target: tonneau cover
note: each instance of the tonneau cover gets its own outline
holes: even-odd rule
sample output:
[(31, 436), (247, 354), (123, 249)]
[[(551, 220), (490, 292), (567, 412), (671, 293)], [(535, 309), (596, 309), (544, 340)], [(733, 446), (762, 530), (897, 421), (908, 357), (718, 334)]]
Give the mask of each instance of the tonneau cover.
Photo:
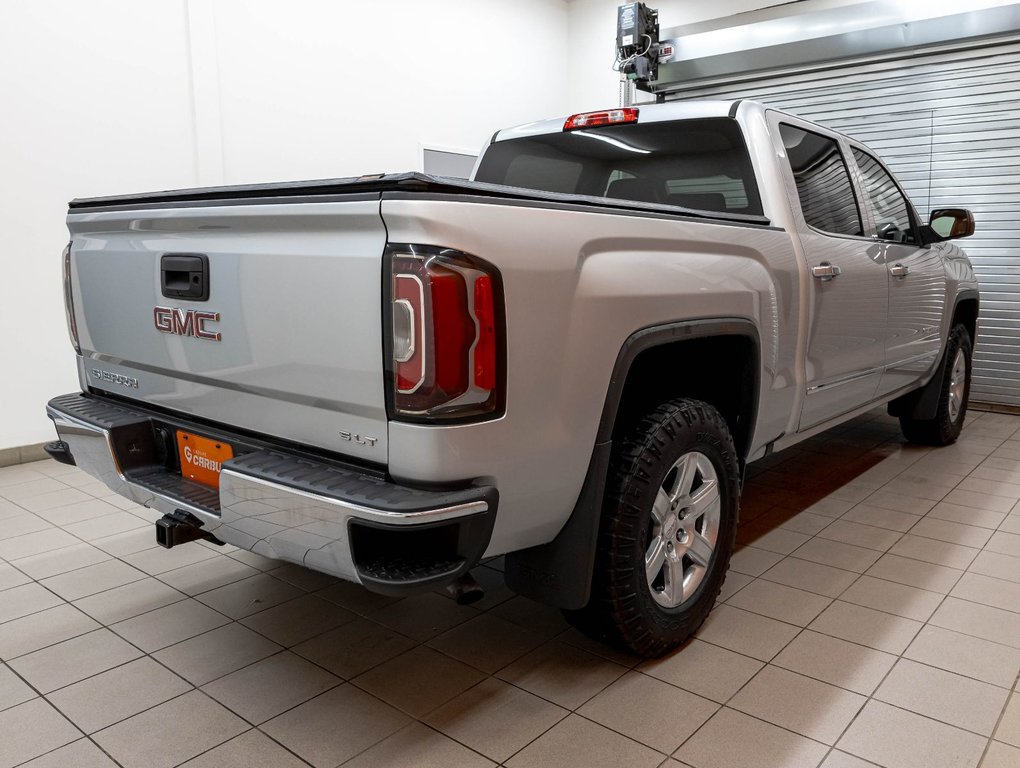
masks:
[(126, 195), (74, 199), (68, 204), (72, 212), (91, 210), (121, 210), (166, 207), (184, 207), (206, 204), (251, 204), (256, 201), (297, 202), (294, 198), (306, 198), (311, 202), (338, 196), (392, 197), (408, 194), (421, 194), (481, 197), (576, 207), (580, 206), (629, 212), (691, 217), (722, 222), (737, 222), (747, 224), (770, 225), (769, 219), (764, 216), (713, 212), (668, 205), (611, 198), (559, 193), (493, 184), (413, 172), (330, 179), (197, 188)]

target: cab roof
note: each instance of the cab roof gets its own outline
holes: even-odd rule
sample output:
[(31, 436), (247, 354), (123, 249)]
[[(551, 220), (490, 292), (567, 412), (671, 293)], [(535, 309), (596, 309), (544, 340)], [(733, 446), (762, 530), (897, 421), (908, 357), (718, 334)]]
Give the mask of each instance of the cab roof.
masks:
[[(744, 100), (694, 100), (657, 104), (642, 104), (634, 105), (639, 111), (637, 123), (643, 123), (689, 119), (735, 116), (738, 105), (747, 104), (764, 109), (764, 105)], [(528, 123), (498, 131), (492, 138), (492, 142), (537, 135), (562, 132), (565, 122), (571, 116), (565, 116)]]

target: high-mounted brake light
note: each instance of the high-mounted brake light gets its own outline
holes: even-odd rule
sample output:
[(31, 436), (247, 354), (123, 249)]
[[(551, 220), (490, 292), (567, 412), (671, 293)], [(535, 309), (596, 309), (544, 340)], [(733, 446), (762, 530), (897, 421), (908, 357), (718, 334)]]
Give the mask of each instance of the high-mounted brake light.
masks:
[(639, 109), (635, 108), (620, 108), (616, 109), (576, 114), (570, 116), (564, 123), (563, 130), (568, 131), (583, 128), (595, 127), (604, 125), (621, 124), (637, 122)]
[(502, 406), (503, 398), (500, 348), (502, 327), (498, 271), (480, 260), (457, 251), (428, 246), (390, 245), (391, 301), (392, 409), (394, 417), (428, 420), (477, 417), (496, 413)]

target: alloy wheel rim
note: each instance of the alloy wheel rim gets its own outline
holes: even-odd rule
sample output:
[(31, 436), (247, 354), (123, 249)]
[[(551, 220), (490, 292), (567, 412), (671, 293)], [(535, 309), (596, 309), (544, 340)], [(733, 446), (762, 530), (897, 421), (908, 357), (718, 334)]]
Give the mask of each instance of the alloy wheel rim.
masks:
[(677, 608), (692, 597), (704, 579), (717, 545), (721, 516), (721, 500), (718, 477), (714, 466), (707, 455), (695, 451), (683, 454), (666, 473), (659, 487), (651, 513), (651, 521), (644, 561), (646, 580), (653, 599), (663, 608)]
[(966, 359), (962, 349), (956, 351), (951, 371), (950, 380), (948, 406), (950, 419), (955, 422), (959, 416), (963, 406), (966, 380)]

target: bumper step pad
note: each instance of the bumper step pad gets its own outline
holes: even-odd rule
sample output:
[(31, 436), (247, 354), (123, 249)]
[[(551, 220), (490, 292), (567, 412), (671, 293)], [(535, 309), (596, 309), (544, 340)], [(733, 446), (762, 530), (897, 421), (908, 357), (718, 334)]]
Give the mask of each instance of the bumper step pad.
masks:
[[(390, 594), (409, 594), (441, 586), (460, 577), (481, 558), (490, 540), (498, 502), (498, 491), (490, 486), (469, 485), (451, 489), (410, 488), (387, 480), (379, 470), (357, 468), (342, 461), (293, 453), (269, 441), (89, 394), (71, 394), (52, 399), (47, 409), (72, 461), (122, 495), (173, 517), (181, 513), (193, 516), (204, 537), (212, 537), (265, 556), (282, 559), (360, 583), (375, 591)], [(236, 455), (223, 463), (217, 490), (180, 476), (172, 436), (178, 429), (221, 440), (234, 446)]]

